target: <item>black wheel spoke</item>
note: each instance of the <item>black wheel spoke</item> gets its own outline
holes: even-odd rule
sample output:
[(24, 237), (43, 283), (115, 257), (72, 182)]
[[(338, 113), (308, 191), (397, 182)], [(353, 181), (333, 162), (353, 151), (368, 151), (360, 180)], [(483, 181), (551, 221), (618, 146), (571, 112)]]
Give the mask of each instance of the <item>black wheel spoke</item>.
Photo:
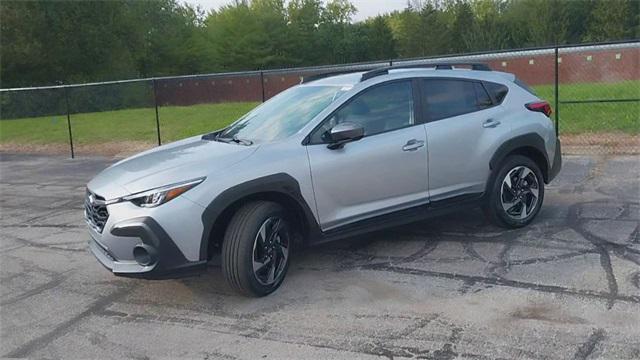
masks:
[(537, 177), (533, 171), (526, 166), (517, 166), (508, 172), (503, 180), (500, 197), (502, 207), (506, 214), (514, 219), (521, 220), (525, 219), (532, 214), (538, 205), (539, 187)]
[(288, 256), (289, 236), (287, 223), (284, 219), (277, 217), (271, 217), (263, 222), (256, 235), (253, 250), (253, 268), (255, 278), (263, 285), (271, 285), (277, 282), (282, 276), (288, 260)]
[(275, 263), (271, 263), (273, 264), (269, 267), (268, 275), (266, 281), (269, 284), (273, 283), (275, 280), (275, 276), (276, 268)]
[(253, 263), (254, 272), (257, 274), (264, 271), (266, 267), (270, 265), (271, 262), (270, 259), (266, 259), (265, 261), (258, 261), (254, 260)]
[(508, 202), (503, 202), (502, 205), (504, 210), (508, 213), (515, 207), (520, 203), (520, 200), (514, 200), (516, 201)]

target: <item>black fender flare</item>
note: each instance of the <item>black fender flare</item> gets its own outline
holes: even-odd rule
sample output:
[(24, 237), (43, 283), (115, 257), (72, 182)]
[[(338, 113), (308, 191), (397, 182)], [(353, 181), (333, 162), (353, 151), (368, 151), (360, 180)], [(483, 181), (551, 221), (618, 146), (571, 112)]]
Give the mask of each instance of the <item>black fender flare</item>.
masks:
[(313, 213), (301, 193), (299, 184), (297, 180), (288, 174), (284, 173), (278, 173), (271, 175), (261, 177), (236, 185), (220, 193), (205, 209), (202, 215), (203, 230), (200, 248), (200, 260), (206, 260), (208, 256), (209, 237), (214, 225), (222, 213), (230, 206), (243, 199), (263, 193), (275, 193), (283, 195), (294, 200), (300, 209), (302, 209), (302, 214), (298, 214), (306, 223), (309, 233), (314, 233), (320, 230)]
[(534, 148), (544, 159), (545, 164), (541, 168), (545, 182), (549, 182), (549, 161), (548, 156), (543, 138), (539, 135), (535, 133), (528, 133), (526, 134), (520, 135), (509, 140), (502, 144), (494, 153), (490, 161), (489, 165), (492, 175), (494, 171), (506, 157), (509, 154), (516, 150), (523, 148)]

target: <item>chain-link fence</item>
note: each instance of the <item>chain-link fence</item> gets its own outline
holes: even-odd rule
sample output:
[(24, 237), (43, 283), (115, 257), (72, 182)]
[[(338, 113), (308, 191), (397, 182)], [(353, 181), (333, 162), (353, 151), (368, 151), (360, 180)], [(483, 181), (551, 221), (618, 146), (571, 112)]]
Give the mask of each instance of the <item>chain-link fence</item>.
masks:
[(18, 89), (1, 89), (0, 94), (0, 150), (18, 152), (69, 152), (72, 156), (87, 154), (121, 155), (133, 153), (153, 146), (224, 127), (263, 101), (300, 82), (302, 78), (325, 73), (364, 71), (383, 66), (421, 64), (445, 61), (475, 61), (487, 63), (493, 70), (512, 73), (533, 88), (538, 95), (551, 103), (565, 153), (596, 154), (640, 154), (640, 41), (632, 41), (464, 54), (440, 57), (394, 60), (343, 65), (160, 78), (88, 84)]

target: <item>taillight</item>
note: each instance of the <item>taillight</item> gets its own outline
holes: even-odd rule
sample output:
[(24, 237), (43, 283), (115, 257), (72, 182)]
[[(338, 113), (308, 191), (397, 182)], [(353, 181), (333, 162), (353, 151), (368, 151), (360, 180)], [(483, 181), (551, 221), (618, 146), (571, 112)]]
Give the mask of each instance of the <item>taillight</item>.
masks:
[(527, 103), (525, 106), (528, 110), (538, 112), (544, 113), (549, 118), (552, 112), (552, 111), (551, 107), (549, 103), (545, 101), (541, 101), (537, 102)]

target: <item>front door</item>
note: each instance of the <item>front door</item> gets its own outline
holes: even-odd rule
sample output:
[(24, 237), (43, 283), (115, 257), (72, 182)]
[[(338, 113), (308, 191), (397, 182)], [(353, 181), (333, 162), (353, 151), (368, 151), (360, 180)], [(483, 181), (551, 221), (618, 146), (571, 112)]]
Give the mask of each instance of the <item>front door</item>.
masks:
[[(310, 137), (310, 143), (307, 147), (318, 214), (322, 230), (327, 230), (371, 217), (428, 202), (427, 183), (427, 146), (424, 126), (417, 122), (413, 92), (414, 84), (410, 79), (385, 83), (372, 87), (357, 95), (328, 118)], [(332, 150), (327, 147), (327, 133), (333, 126), (343, 122), (360, 124), (365, 129), (365, 136), (360, 140), (348, 143), (343, 148)]]

